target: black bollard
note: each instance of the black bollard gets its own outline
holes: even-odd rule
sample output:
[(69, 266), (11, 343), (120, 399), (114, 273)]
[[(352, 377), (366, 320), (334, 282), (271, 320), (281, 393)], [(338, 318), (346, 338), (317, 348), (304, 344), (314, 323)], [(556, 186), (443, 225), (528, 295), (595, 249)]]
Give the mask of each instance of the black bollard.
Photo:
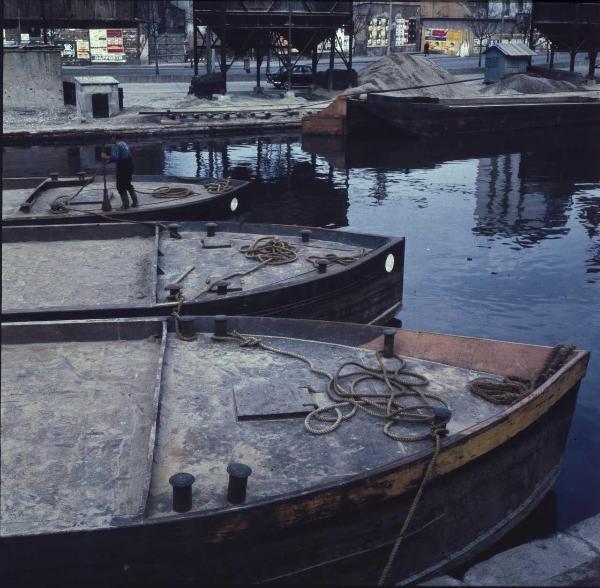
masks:
[(327, 260), (323, 259), (319, 259), (317, 263), (318, 269), (318, 273), (326, 273), (328, 264)]
[(228, 317), (225, 315), (216, 315), (214, 321), (214, 335), (218, 337), (222, 337), (227, 336), (228, 322)]
[(227, 499), (230, 503), (235, 504), (243, 503), (246, 498), (247, 481), (252, 472), (251, 468), (245, 464), (237, 463), (230, 463), (227, 469), (229, 476)]
[(180, 236), (179, 231), (180, 225), (177, 223), (170, 223), (166, 225), (169, 232), (170, 237), (173, 238), (177, 239), (181, 239), (181, 234)]
[(172, 509), (177, 512), (186, 512), (192, 509), (192, 485), (195, 481), (195, 477), (188, 473), (176, 473), (168, 479), (173, 488), (172, 503)]
[(180, 293), (182, 289), (182, 285), (178, 283), (171, 283), (166, 286), (164, 290), (169, 290), (169, 295), (167, 296), (167, 300), (172, 301), (177, 301), (179, 297)]
[(229, 282), (225, 281), (220, 281), (216, 283), (217, 289), (217, 295), (226, 295), (228, 290)]
[(312, 232), (308, 229), (303, 229), (302, 231), (301, 229), (301, 234), (302, 242), (304, 243), (308, 243), (310, 239), (311, 233)]
[(212, 223), (206, 223), (206, 234), (209, 238), (214, 236), (216, 232), (218, 227), (217, 223), (210, 222)]
[(433, 418), (432, 428), (437, 431), (443, 436), (447, 435), (448, 433), (446, 426), (451, 418), (452, 414), (448, 408), (444, 406), (437, 406), (433, 408), (434, 415)]
[(389, 358), (393, 357), (394, 353), (394, 341), (396, 330), (392, 328), (384, 329), (384, 344), (383, 353), (384, 357)]
[(179, 319), (179, 328), (181, 333), (184, 337), (189, 338), (195, 337), (194, 322), (194, 318), (190, 316), (186, 316)]
[(80, 181), (85, 181), (85, 175), (86, 175), (84, 171), (79, 171), (78, 174), (77, 174)]
[(55, 182), (58, 181), (59, 175), (57, 172), (51, 172), (50, 175), (51, 181)]

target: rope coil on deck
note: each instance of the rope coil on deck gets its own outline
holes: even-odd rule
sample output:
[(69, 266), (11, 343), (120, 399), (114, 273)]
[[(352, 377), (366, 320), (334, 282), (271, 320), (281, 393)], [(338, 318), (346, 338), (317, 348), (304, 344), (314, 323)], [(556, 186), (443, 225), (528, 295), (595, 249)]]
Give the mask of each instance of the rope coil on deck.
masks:
[(503, 405), (511, 405), (521, 400), (544, 382), (554, 375), (565, 363), (576, 347), (562, 344), (554, 346), (536, 378), (532, 381), (512, 376), (508, 376), (501, 379), (487, 378), (475, 378), (469, 382), (470, 389), (475, 394), (494, 404)]
[(191, 189), (187, 187), (181, 187), (171, 186), (165, 185), (167, 186), (161, 186), (150, 191), (145, 191), (137, 189), (136, 190), (137, 193), (146, 194), (150, 195), (156, 198), (171, 198), (175, 199), (180, 198), (185, 198), (190, 196), (196, 193)]
[(230, 178), (224, 178), (226, 179), (216, 180), (211, 182), (205, 185), (206, 190), (211, 193), (222, 193), (228, 191), (232, 186)]

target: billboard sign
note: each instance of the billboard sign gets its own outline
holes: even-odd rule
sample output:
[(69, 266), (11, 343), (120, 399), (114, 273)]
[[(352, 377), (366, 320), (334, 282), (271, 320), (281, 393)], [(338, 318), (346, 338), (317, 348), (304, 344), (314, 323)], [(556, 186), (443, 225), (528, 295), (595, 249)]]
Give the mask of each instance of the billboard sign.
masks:
[(90, 37), (90, 54), (92, 62), (126, 62), (126, 57), (123, 42), (123, 34), (121, 29), (90, 29), (89, 33)]

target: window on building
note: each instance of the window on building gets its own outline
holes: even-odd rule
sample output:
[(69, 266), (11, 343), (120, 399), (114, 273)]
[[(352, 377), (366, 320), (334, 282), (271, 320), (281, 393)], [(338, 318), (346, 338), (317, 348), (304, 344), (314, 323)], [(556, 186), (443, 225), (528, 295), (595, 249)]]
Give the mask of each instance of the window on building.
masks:
[(503, 6), (502, 11), (502, 15), (505, 16), (509, 16), (510, 14), (510, 0), (503, 0), (502, 5)]

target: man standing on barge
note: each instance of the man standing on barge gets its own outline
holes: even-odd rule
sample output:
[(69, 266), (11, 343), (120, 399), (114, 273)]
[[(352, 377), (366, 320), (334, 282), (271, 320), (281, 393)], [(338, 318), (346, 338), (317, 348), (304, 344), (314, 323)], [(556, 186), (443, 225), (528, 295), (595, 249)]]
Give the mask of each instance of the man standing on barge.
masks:
[(116, 162), (116, 187), (122, 201), (122, 206), (119, 210), (126, 210), (129, 208), (128, 191), (132, 201), (132, 205), (134, 208), (138, 206), (138, 199), (134, 188), (131, 182), (133, 173), (133, 162), (130, 148), (120, 135), (112, 134), (111, 138), (114, 144), (112, 148), (110, 156), (104, 153), (101, 154), (102, 159), (108, 162)]

